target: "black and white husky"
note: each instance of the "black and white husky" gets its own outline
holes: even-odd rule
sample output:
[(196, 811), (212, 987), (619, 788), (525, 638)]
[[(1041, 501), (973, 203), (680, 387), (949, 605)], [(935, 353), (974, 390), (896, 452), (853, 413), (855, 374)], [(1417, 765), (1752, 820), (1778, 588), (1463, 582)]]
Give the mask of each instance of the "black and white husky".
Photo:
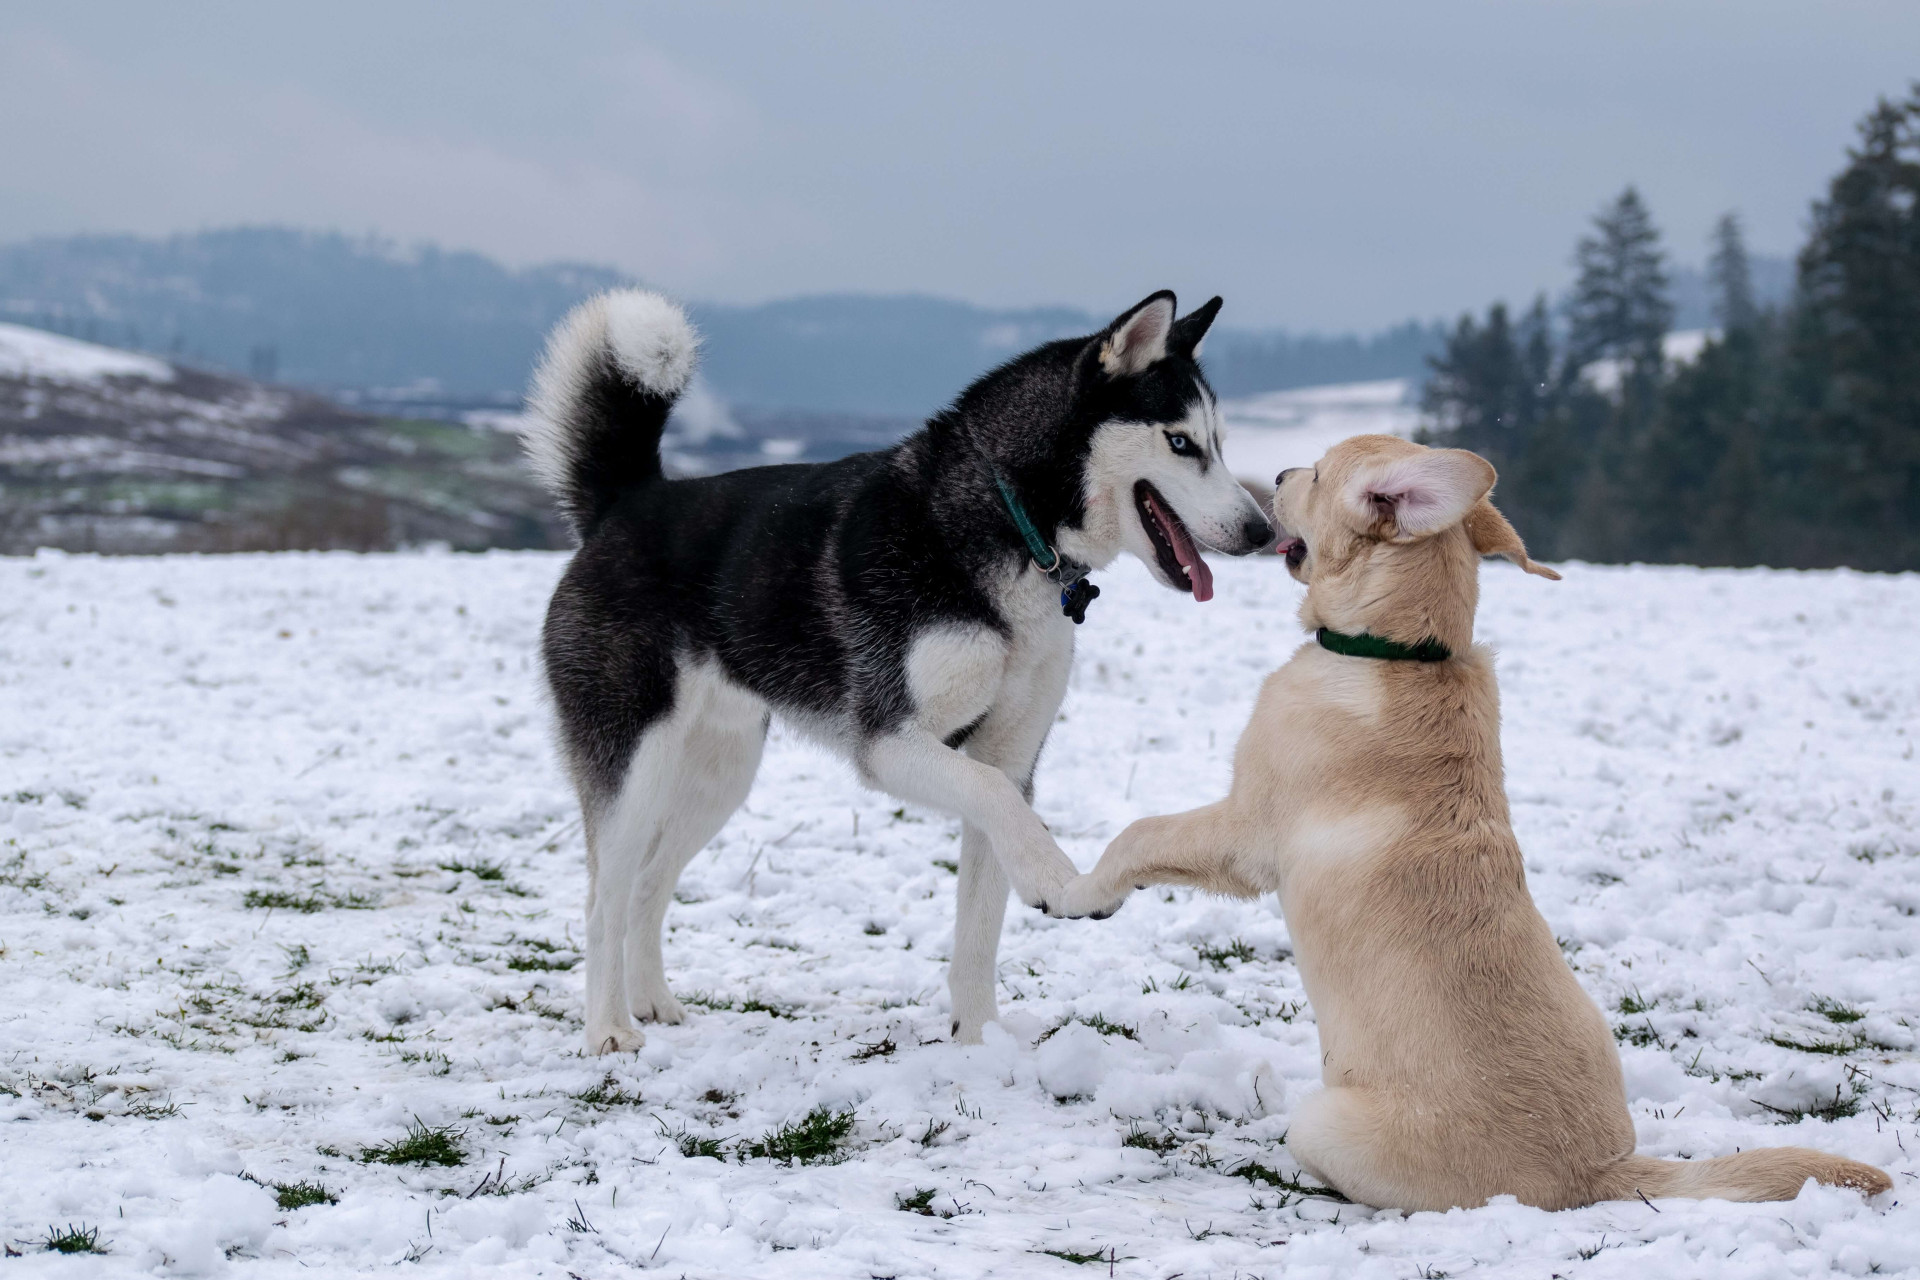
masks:
[(1050, 342), (985, 375), (918, 431), (891, 448), (827, 463), (768, 466), (694, 479), (664, 479), (658, 446), (671, 408), (692, 375), (697, 337), (679, 307), (653, 293), (620, 290), (586, 301), (555, 329), (536, 377), (528, 451), (581, 541), (546, 615), (543, 650), (565, 756), (582, 803), (589, 864), (585, 1036), (589, 1052), (630, 1051), (644, 1042), (633, 1020), (682, 1021), (662, 967), (661, 924), (680, 872), (748, 796), (772, 713), (846, 756), (867, 783), (900, 799), (951, 811), (964, 821), (950, 985), (954, 1035), (973, 1043), (996, 1015), (995, 959), (1010, 881), (1024, 903), (1051, 911), (1075, 869), (1030, 806), (1034, 767), (1067, 685), (1076, 615), (1087, 607), (1086, 574), (1130, 550), (1168, 587), (1209, 599), (1213, 583), (1196, 546), (1242, 555), (1272, 542), (1270, 523), (1222, 462), (1222, 419), (1195, 356), (1220, 299), (1176, 321), (1174, 295), (1157, 292), (1090, 337)]

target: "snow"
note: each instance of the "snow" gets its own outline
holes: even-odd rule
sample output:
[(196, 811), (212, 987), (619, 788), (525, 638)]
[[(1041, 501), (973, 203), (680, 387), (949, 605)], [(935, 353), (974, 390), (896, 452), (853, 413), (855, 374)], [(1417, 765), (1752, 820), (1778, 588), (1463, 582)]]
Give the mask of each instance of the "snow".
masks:
[[(1718, 340), (1719, 330), (1695, 329), (1670, 332), (1664, 336), (1662, 343), (1663, 358), (1670, 364), (1690, 363), (1696, 360), (1709, 340)], [(1627, 367), (1627, 362), (1613, 357), (1590, 362), (1581, 371), (1586, 380), (1603, 393), (1611, 395), (1619, 389)]]
[(1228, 427), (1226, 452), (1236, 477), (1270, 489), (1278, 472), (1288, 467), (1313, 464), (1333, 444), (1357, 434), (1378, 433), (1411, 437), (1419, 422), (1419, 410), (1411, 401), (1411, 380), (1402, 378), (1309, 387), (1222, 401), (1219, 407)]
[(173, 381), (175, 371), (165, 361), (24, 326), (0, 323), (0, 377), (33, 378), (59, 382), (90, 382), (109, 377), (134, 377), (159, 382)]
[[(1881, 1204), (1814, 1187), (1787, 1205), (1631, 1201), (1551, 1215), (1509, 1203), (1444, 1214), (1377, 1213), (1233, 1175), (1247, 1161), (1296, 1176), (1283, 1144), (1291, 1103), (1317, 1084), (1315, 1031), (1274, 905), (1149, 891), (1107, 922), (1050, 921), (1014, 905), (1002, 947), (1002, 1022), (979, 1048), (948, 1044), (944, 963), (951, 940), (957, 824), (861, 789), (844, 767), (776, 727), (753, 798), (685, 874), (666, 946), (670, 977), (691, 1015), (622, 1059), (579, 1056), (583, 850), (538, 691), (534, 641), (558, 555), (419, 555), (0, 560), (0, 1236), (25, 1255), (0, 1265), (9, 1277), (79, 1273), (38, 1245), (52, 1227), (100, 1228), (89, 1275), (242, 1273), (286, 1277), (418, 1260), (419, 1272), (466, 1276), (975, 1276), (1627, 1277), (1920, 1276), (1920, 1061), (1920, 837), (1916, 837), (1919, 577), (1569, 566), (1559, 585), (1488, 566), (1480, 631), (1501, 653), (1509, 786), (1534, 893), (1583, 981), (1617, 1025), (1643, 1151), (1700, 1156), (1793, 1141), (1876, 1162), (1897, 1180)], [(1217, 565), (1218, 598), (1202, 607), (1153, 585), (1136, 565), (1106, 572), (1038, 784), (1038, 808), (1082, 867), (1127, 820), (1216, 798), (1257, 683), (1298, 644), (1297, 587), (1267, 558)], [(739, 1150), (818, 1106), (853, 1110), (840, 1164), (790, 1165)], [(458, 1130), (457, 1166), (368, 1163), (357, 1158), (416, 1123)], [(339, 1202), (283, 1211), (262, 1183), (320, 1182)], [(1839, 1098), (1842, 1119), (1781, 1118)], [(715, 1141), (725, 1159), (682, 1154), (681, 1139)], [(1085, 1269), (1045, 1252), (1113, 1259)], [(932, 1217), (895, 1207), (923, 1191)]]

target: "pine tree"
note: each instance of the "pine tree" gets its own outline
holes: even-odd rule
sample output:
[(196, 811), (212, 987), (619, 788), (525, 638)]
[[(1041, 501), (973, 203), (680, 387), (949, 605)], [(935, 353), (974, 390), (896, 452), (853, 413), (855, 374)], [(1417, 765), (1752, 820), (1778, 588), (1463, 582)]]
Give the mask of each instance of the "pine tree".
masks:
[(1788, 378), (1792, 396), (1775, 463), (1799, 471), (1791, 493), (1797, 559), (1803, 563), (1845, 563), (1864, 568), (1920, 568), (1920, 87), (1918, 83), (1904, 103), (1881, 101), (1861, 123), (1859, 144), (1814, 211), (1812, 237), (1799, 258), (1797, 301)]
[(1753, 326), (1758, 317), (1753, 291), (1749, 261), (1738, 216), (1729, 211), (1717, 222), (1712, 238), (1714, 249), (1709, 261), (1709, 277), (1715, 291), (1715, 316), (1724, 332)]
[(1421, 397), (1423, 408), (1433, 416), (1450, 445), (1475, 451), (1495, 462), (1496, 468), (1510, 453), (1510, 437), (1518, 418), (1518, 396), (1522, 381), (1520, 361), (1504, 302), (1491, 305), (1484, 326), (1467, 313), (1460, 318), (1440, 354), (1428, 358), (1432, 373)]
[(1629, 185), (1615, 201), (1594, 218), (1594, 233), (1580, 240), (1575, 254), (1579, 273), (1568, 308), (1570, 363), (1575, 371), (1596, 359), (1611, 358), (1628, 362), (1641, 374), (1658, 373), (1662, 344), (1673, 314), (1658, 231), (1636, 189)]
[[(1594, 219), (1594, 232), (1580, 241), (1575, 255), (1580, 271), (1569, 304), (1569, 357), (1564, 374), (1574, 443), (1590, 438), (1589, 462), (1578, 482), (1563, 529), (1563, 551), (1596, 561), (1638, 558), (1644, 554), (1635, 502), (1633, 455), (1656, 414), (1664, 370), (1663, 341), (1673, 315), (1659, 234), (1637, 190), (1630, 186)], [(1608, 409), (1588, 402), (1578, 376), (1592, 361), (1605, 358), (1621, 364), (1617, 393)]]

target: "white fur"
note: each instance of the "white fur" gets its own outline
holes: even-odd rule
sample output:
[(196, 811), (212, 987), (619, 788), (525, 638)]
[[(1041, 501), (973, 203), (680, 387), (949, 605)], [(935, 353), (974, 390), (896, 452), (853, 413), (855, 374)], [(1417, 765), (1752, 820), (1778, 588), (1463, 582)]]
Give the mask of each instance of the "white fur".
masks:
[(529, 407), (533, 424), (522, 441), (536, 474), (547, 487), (559, 493), (568, 488), (578, 445), (572, 425), (566, 421), (567, 407), (576, 402), (604, 356), (611, 356), (617, 367), (638, 386), (670, 399), (684, 390), (694, 371), (699, 336), (679, 305), (656, 293), (635, 288), (600, 293), (575, 307), (552, 331), (536, 373)]
[(915, 719), (929, 731), (943, 737), (973, 722), (992, 705), (1005, 667), (1006, 645), (999, 634), (987, 627), (940, 627), (923, 632), (914, 639), (905, 664), (908, 686), (916, 711)]
[[(1061, 551), (1095, 568), (1105, 567), (1123, 548), (1139, 558), (1156, 578), (1165, 580), (1150, 538), (1140, 523), (1133, 499), (1134, 483), (1143, 478), (1152, 484), (1204, 548), (1244, 550), (1242, 529), (1247, 523), (1265, 518), (1259, 506), (1232, 474), (1223, 459), (1224, 425), (1211, 398), (1204, 391), (1186, 418), (1176, 424), (1106, 423), (1095, 430), (1086, 473), (1086, 518), (1080, 530), (1062, 529), (1058, 541)], [(1191, 437), (1207, 456), (1207, 464), (1172, 453), (1168, 435), (1183, 432)]]
[(659, 939), (664, 915), (681, 871), (745, 800), (761, 757), (767, 709), (765, 702), (726, 679), (716, 666), (698, 663), (680, 670), (672, 715), (647, 730), (635, 752), (620, 792), (588, 828), (589, 889), (587, 937), (586, 1049), (590, 1053), (630, 1051), (645, 1043), (632, 1018), (678, 1024), (685, 1015), (667, 986)]

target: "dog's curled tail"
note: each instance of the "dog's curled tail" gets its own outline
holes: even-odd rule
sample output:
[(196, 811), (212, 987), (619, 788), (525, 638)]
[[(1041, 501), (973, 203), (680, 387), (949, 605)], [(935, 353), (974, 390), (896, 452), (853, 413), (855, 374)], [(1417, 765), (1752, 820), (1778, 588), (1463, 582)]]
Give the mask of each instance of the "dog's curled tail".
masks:
[(604, 292), (578, 305), (553, 329), (535, 375), (530, 405), (533, 424), (522, 440), (536, 474), (554, 495), (564, 516), (582, 540), (624, 491), (661, 478), (660, 443), (671, 409), (691, 378), (699, 339), (681, 307), (658, 294), (637, 288)]
[(1850, 1187), (1870, 1197), (1891, 1189), (1892, 1181), (1884, 1172), (1867, 1164), (1801, 1147), (1756, 1148), (1712, 1159), (1680, 1161), (1630, 1155), (1607, 1173), (1608, 1186), (1598, 1199), (1632, 1199), (1637, 1196), (1658, 1197), (1718, 1198), (1733, 1201), (1792, 1200), (1808, 1178), (1827, 1185)]

